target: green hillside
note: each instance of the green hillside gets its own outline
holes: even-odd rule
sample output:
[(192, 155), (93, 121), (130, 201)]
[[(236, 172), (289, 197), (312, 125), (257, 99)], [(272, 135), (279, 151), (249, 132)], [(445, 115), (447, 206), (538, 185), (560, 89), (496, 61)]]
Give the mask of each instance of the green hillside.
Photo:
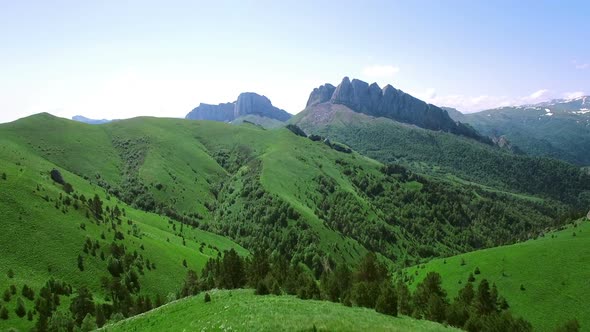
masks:
[[(140, 294), (166, 296), (177, 291), (181, 284), (188, 268), (200, 270), (210, 257), (215, 257), (224, 250), (234, 248), (242, 254), (247, 254), (246, 250), (226, 238), (194, 228), (182, 227), (180, 223), (158, 215), (137, 210), (105, 193), (103, 189), (61, 168), (2, 137), (0, 147), (1, 172), (6, 175), (6, 180), (0, 180), (0, 209), (2, 213), (0, 239), (3, 253), (0, 257), (0, 292), (4, 291), (14, 284), (18, 292), (10, 301), (3, 303), (10, 311), (9, 320), (0, 322), (0, 326), (27, 329), (34, 323), (24, 319), (19, 319), (14, 313), (18, 296), (24, 299), (27, 310), (33, 310), (33, 302), (22, 297), (20, 293), (24, 285), (32, 287), (37, 295), (40, 289), (51, 278), (65, 281), (75, 289), (84, 285), (89, 287), (96, 295), (103, 294), (100, 278), (108, 276), (107, 265), (109, 261), (111, 243), (124, 244), (127, 253), (137, 252), (139, 256), (134, 262), (140, 272)], [(103, 208), (125, 210), (124, 215), (119, 218), (105, 216), (101, 221), (94, 218), (86, 204), (82, 202), (81, 195), (91, 199), (96, 193), (103, 202)], [(72, 185), (74, 192), (68, 196), (61, 185), (51, 180), (49, 173), (54, 168), (59, 168), (65, 180)], [(82, 256), (83, 272), (78, 266), (78, 256)], [(117, 231), (124, 238), (114, 238)], [(91, 247), (85, 247), (88, 240), (92, 243)], [(187, 267), (183, 266), (183, 260), (187, 261)], [(15, 276), (9, 277), (10, 270)]]
[(551, 159), (520, 155), (470, 139), (447, 133), (427, 130), (404, 124), (385, 118), (368, 116), (351, 110), (344, 106), (326, 103), (311, 107), (293, 117), (290, 122), (298, 125), (308, 133), (319, 134), (347, 144), (354, 149), (370, 157), (385, 163), (393, 162), (402, 163), (416, 171), (431, 174), (438, 177), (453, 176), (475, 183), (511, 192), (551, 198), (572, 203), (585, 209), (590, 199), (590, 177), (580, 175), (579, 167), (563, 162)]
[[(516, 194), (455, 179), (418, 174), (399, 164), (381, 164), (333, 142), (328, 143), (300, 136), (285, 128), (270, 130), (248, 123), (236, 126), (224, 123), (175, 119), (138, 118), (94, 126), (54, 117), (48, 114), (40, 114), (0, 126), (0, 176), (0, 190), (3, 230), (0, 240), (6, 254), (1, 257), (0, 291), (11, 293), (3, 307), (8, 308), (8, 320), (0, 321), (0, 325), (27, 329), (35, 323), (40, 310), (45, 310), (38, 297), (43, 293), (50, 309), (67, 308), (72, 295), (86, 285), (98, 302), (111, 303), (126, 316), (138, 314), (152, 307), (147, 301), (163, 303), (169, 295), (175, 298), (190, 268), (200, 273), (207, 259), (220, 256), (223, 251), (234, 247), (240, 255), (262, 250), (295, 266), (303, 263), (317, 278), (340, 263), (355, 265), (367, 252), (374, 251), (392, 267), (401, 267), (427, 260), (525, 240), (561, 224), (577, 210), (574, 203), (546, 197)], [(33, 321), (26, 316), (18, 318), (15, 313), (25, 282), (35, 293), (23, 302)], [(58, 169), (68, 186), (60, 184), (49, 172)], [(65, 282), (64, 286), (52, 281), (51, 277)]]
[(301, 331), (321, 331), (455, 331), (455, 329), (424, 320), (416, 320), (406, 317), (393, 317), (377, 313), (373, 310), (362, 308), (352, 308), (326, 301), (301, 300), (291, 296), (255, 296), (251, 290), (234, 290), (230, 291), (211, 291), (211, 303), (205, 303), (203, 294), (174, 302), (148, 313), (111, 325), (106, 326), (100, 331), (172, 331), (195, 330), (220, 331)]
[(377, 251), (401, 266), (419, 259), (454, 254), (529, 238), (547, 227), (557, 225), (570, 213), (572, 206), (553, 200), (510, 195), (469, 184), (423, 177), (398, 166), (388, 168), (375, 161), (354, 153), (342, 153), (325, 144), (295, 135), (287, 129), (269, 130), (250, 124), (235, 126), (215, 122), (174, 119), (139, 118), (93, 126), (41, 114), (0, 126), (0, 136), (32, 154), (86, 179), (135, 208), (167, 215), (188, 225), (227, 236), (248, 249), (270, 249), (296, 262), (303, 262), (321, 274), (325, 260), (355, 262), (369, 250)]
[(479, 268), (480, 274), (473, 274), (477, 283), (484, 278), (496, 284), (502, 296), (506, 298), (513, 313), (530, 321), (535, 329), (542, 331), (550, 331), (569, 319), (577, 318), (584, 331), (590, 328), (590, 310), (586, 301), (590, 296), (590, 284), (587, 279), (590, 274), (590, 267), (587, 262), (590, 258), (590, 221), (579, 221), (559, 231), (547, 233), (538, 239), (512, 245), (482, 250), (442, 259), (437, 259), (425, 264), (406, 269), (406, 273), (415, 287), (416, 281), (421, 281), (429, 271), (436, 271), (442, 275), (443, 287), (447, 289), (451, 298), (455, 297), (460, 289), (467, 283), (469, 275)]

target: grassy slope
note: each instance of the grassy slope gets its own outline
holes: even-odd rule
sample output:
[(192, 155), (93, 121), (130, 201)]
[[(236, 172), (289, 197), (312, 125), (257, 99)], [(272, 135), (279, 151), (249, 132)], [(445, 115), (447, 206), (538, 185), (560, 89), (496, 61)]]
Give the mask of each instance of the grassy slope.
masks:
[[(590, 296), (590, 283), (588, 279), (590, 268), (588, 261), (590, 257), (590, 221), (582, 221), (575, 227), (571, 226), (561, 231), (549, 233), (538, 239), (512, 245), (477, 251), (444, 259), (437, 259), (425, 264), (407, 269), (406, 272), (415, 280), (422, 280), (428, 271), (437, 271), (442, 275), (444, 288), (448, 290), (451, 298), (463, 287), (470, 273), (477, 267), (481, 270), (481, 275), (475, 275), (477, 283), (484, 278), (496, 283), (502, 295), (507, 299), (512, 311), (530, 321), (537, 330), (549, 331), (568, 319), (577, 318), (585, 331), (590, 328), (590, 310), (586, 301)], [(460, 264), (463, 259), (466, 265)], [(524, 291), (519, 288), (524, 285)]]
[[(382, 162), (402, 162), (418, 172), (431, 174), (437, 177), (443, 177), (451, 174), (466, 180), (505, 191), (572, 201), (580, 199), (580, 192), (585, 191), (586, 197), (579, 201), (589, 202), (590, 184), (589, 179), (579, 180), (577, 167), (559, 161), (518, 155), (470, 139), (447, 133), (431, 131), (400, 123), (384, 118), (376, 118), (355, 112), (342, 105), (334, 105), (326, 103), (315, 106), (297, 114), (289, 122), (296, 124), (309, 133), (320, 134), (347, 144), (356, 150), (372, 158)], [(546, 182), (538, 179), (559, 178), (559, 190), (554, 186), (548, 186)], [(579, 187), (572, 191), (573, 186)]]
[[(16, 285), (19, 293), (24, 284), (31, 286), (37, 292), (51, 276), (66, 281), (74, 286), (87, 285), (98, 295), (101, 291), (99, 283), (100, 277), (108, 275), (105, 260), (81, 253), (86, 237), (100, 242), (102, 251), (107, 251), (113, 236), (106, 224), (98, 225), (85, 218), (85, 212), (69, 207), (67, 214), (54, 207), (54, 200), (64, 191), (48, 177), (48, 173), (55, 165), (35, 155), (23, 147), (6, 140), (0, 139), (0, 157), (1, 171), (7, 173), (7, 180), (0, 180), (0, 211), (2, 211), (0, 241), (2, 252), (0, 256), (0, 288), (2, 292), (12, 284)], [(164, 296), (177, 290), (186, 274), (186, 268), (181, 265), (185, 258), (189, 268), (200, 270), (208, 259), (219, 254), (213, 247), (222, 251), (233, 247), (243, 254), (247, 253), (244, 249), (227, 239), (211, 233), (185, 227), (183, 233), (186, 239), (186, 246), (182, 246), (182, 240), (172, 229), (167, 218), (136, 210), (112, 198), (108, 201), (102, 189), (61, 168), (64, 178), (73, 185), (76, 193), (91, 197), (96, 193), (101, 196), (106, 205), (112, 207), (116, 204), (127, 211), (124, 220), (132, 219), (144, 235), (140, 239), (128, 234), (131, 227), (125, 221), (120, 227), (125, 235), (124, 243), (128, 252), (137, 251), (156, 265), (156, 269), (145, 273), (140, 279), (143, 293), (152, 295), (158, 293)], [(25, 329), (31, 326), (26, 320), (16, 319), (13, 309), (16, 305), (16, 295), (9, 304), (11, 318), (7, 321), (0, 321), (0, 326), (10, 326)], [(80, 272), (77, 267), (77, 257), (80, 253), (84, 256), (85, 271)], [(5, 275), (9, 268), (16, 272), (13, 280)], [(201, 241), (212, 247), (199, 252)], [(27, 309), (32, 308), (32, 301), (25, 300)], [(106, 241), (99, 238), (103, 231), (106, 235)], [(85, 230), (80, 229), (80, 223), (85, 223)], [(44, 199), (45, 194), (50, 198), (48, 203)], [(143, 243), (145, 250), (139, 248)], [(180, 225), (176, 223), (177, 231)]]
[(321, 331), (456, 331), (433, 322), (413, 320), (407, 317), (393, 317), (380, 314), (372, 310), (361, 308), (350, 308), (339, 304), (323, 301), (301, 300), (291, 296), (256, 296), (249, 290), (237, 290), (233, 291), (211, 291), (212, 302), (204, 303), (203, 294), (175, 302), (140, 316), (105, 327), (103, 331), (193, 331), (197, 330), (218, 331), (312, 331), (314, 326)]

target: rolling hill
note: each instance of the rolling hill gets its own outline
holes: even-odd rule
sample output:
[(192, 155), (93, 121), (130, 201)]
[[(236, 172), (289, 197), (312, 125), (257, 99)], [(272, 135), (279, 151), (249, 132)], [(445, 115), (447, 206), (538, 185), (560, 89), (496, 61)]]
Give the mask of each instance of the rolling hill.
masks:
[(174, 302), (150, 312), (112, 325), (105, 326), (101, 331), (115, 332), (120, 331), (176, 331), (189, 330), (197, 328), (209, 331), (365, 331), (459, 331), (430, 321), (416, 320), (406, 317), (395, 317), (387, 316), (366, 308), (350, 308), (336, 303), (321, 301), (304, 301), (291, 296), (255, 296), (251, 290), (233, 290), (231, 291), (211, 291), (211, 302), (205, 303), (203, 294)]
[[(268, 130), (253, 124), (232, 125), (221, 122), (150, 118), (144, 117), (98, 125), (91, 125), (40, 114), (0, 126), (0, 188), (3, 232), (0, 238), (7, 253), (1, 257), (5, 277), (0, 277), (0, 287), (14, 294), (5, 306), (10, 312), (8, 320), (0, 322), (21, 329), (28, 329), (34, 322), (14, 315), (18, 300), (16, 290), (28, 285), (37, 295), (44, 289), (62, 289), (60, 297), (65, 306), (69, 305), (71, 291), (87, 285), (97, 299), (111, 300), (112, 282), (124, 284), (136, 296), (176, 296), (188, 269), (200, 271), (208, 259), (232, 248), (242, 255), (261, 250), (308, 267), (318, 277), (337, 263), (355, 264), (369, 251), (377, 252), (390, 266), (405, 266), (435, 257), (443, 257), (527, 239), (563, 223), (577, 206), (572, 202), (551, 197), (517, 194), (453, 179), (415, 173), (399, 164), (384, 164), (359, 154), (336, 142), (301, 136), (294, 127)], [(28, 299), (23, 301), (27, 310), (32, 310), (34, 303)], [(576, 184), (563, 194), (570, 195), (582, 185)], [(66, 286), (56, 287), (52, 277), (65, 282)], [(484, 145), (467, 138), (459, 138), (470, 144)]]
[[(484, 278), (496, 284), (510, 305), (511, 311), (530, 321), (535, 329), (541, 331), (551, 331), (568, 319), (577, 318), (584, 331), (590, 327), (590, 311), (585, 300), (590, 297), (590, 285), (587, 278), (590, 272), (590, 268), (587, 263), (590, 258), (590, 220), (580, 220), (556, 232), (549, 232), (536, 239), (512, 245), (482, 250), (442, 259), (438, 259), (405, 270), (407, 280), (419, 281), (430, 271), (436, 271), (442, 275), (443, 287), (449, 291), (449, 295), (452, 299), (466, 283), (471, 272), (477, 282)], [(480, 274), (475, 273), (476, 268)]]

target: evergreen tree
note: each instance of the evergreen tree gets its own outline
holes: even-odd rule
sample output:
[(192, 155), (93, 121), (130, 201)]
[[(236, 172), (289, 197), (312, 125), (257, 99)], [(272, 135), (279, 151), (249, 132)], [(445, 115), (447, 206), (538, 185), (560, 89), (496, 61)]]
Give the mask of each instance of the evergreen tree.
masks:
[(70, 310), (75, 320), (77, 325), (80, 325), (88, 313), (89, 314), (93, 314), (95, 311), (95, 307), (92, 294), (84, 285), (78, 289), (77, 294), (72, 300), (70, 306)]
[(11, 298), (11, 293), (9, 289), (6, 289), (3, 295), (3, 300), (6, 302), (10, 302)]
[(98, 328), (101, 328), (106, 323), (106, 319), (105, 312), (103, 306), (104, 305), (97, 305), (96, 308), (96, 324)]
[(25, 316), (26, 314), (26, 309), (24, 303), (24, 302), (20, 296), (17, 300), (17, 305), (15, 311), (16, 315), (21, 318)]
[(93, 331), (97, 329), (97, 325), (93, 316), (89, 313), (88, 312), (82, 321), (82, 322), (80, 326), (80, 331), (83, 332), (88, 332)]
[(181, 296), (184, 297), (195, 295), (199, 292), (199, 288), (198, 277), (196, 272), (192, 270), (189, 270), (183, 286), (181, 292)]
[(381, 292), (376, 302), (375, 309), (378, 312), (389, 315), (397, 316), (398, 312), (398, 308), (397, 295), (393, 286), (390, 281), (385, 281), (381, 288)]
[(74, 327), (74, 322), (70, 316), (66, 312), (60, 311), (55, 311), (51, 316), (48, 321), (48, 325), (47, 330), (52, 331), (72, 331)]
[(447, 302), (446, 297), (446, 293), (442, 288), (442, 280), (440, 274), (433, 272), (429, 272), (421, 283), (419, 283), (413, 296), (414, 304), (414, 309), (416, 309), (419, 316), (439, 317), (441, 312), (444, 312), (444, 307)]
[(0, 306), (0, 319), (7, 320), (9, 317), (8, 309), (4, 306)]
[(398, 306), (398, 310), (402, 315), (406, 315), (410, 316), (413, 310), (412, 305), (412, 300), (410, 292), (407, 285), (402, 281), (400, 280), (397, 284)]
[(496, 299), (493, 298), (493, 295), (490, 290), (489, 282), (484, 278), (480, 283), (478, 287), (477, 292), (475, 299), (475, 306), (476, 310), (479, 315), (486, 315), (496, 311)]
[(204, 301), (206, 303), (211, 302), (211, 298), (208, 292), (206, 294), (205, 292)]
[(244, 268), (244, 264), (242, 259), (233, 248), (230, 250), (225, 252), (221, 263), (220, 284), (220, 288), (231, 289), (240, 288), (244, 286), (246, 281)]
[(560, 326), (554, 331), (559, 332), (576, 332), (580, 331), (580, 325), (577, 319), (573, 319), (568, 321), (561, 326)]
[(77, 260), (77, 265), (80, 271), (84, 271), (84, 266), (83, 257), (80, 255), (78, 255)]
[(255, 290), (255, 294), (258, 295), (268, 295), (270, 292), (266, 283), (264, 280), (259, 280)]

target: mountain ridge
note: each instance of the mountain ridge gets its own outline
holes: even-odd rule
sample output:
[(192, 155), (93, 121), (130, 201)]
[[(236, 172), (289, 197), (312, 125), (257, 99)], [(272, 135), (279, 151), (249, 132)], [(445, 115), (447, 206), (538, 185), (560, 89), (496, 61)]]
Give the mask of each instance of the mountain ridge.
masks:
[(389, 118), (396, 121), (415, 125), (422, 128), (438, 131), (444, 131), (471, 138), (488, 144), (492, 144), (488, 138), (481, 135), (475, 130), (469, 126), (454, 120), (448, 115), (446, 111), (434, 105), (425, 102), (389, 85), (382, 88), (376, 83), (369, 84), (361, 80), (344, 77), (338, 86), (334, 86), (328, 83), (316, 88), (311, 92), (305, 110), (312, 109), (323, 103), (339, 104), (344, 105), (354, 111), (372, 116)]
[(239, 95), (235, 102), (222, 103), (215, 105), (202, 103), (186, 115), (184, 119), (195, 120), (207, 120), (223, 122), (231, 122), (237, 119), (250, 115), (258, 116), (284, 122), (290, 119), (292, 115), (284, 110), (273, 106), (271, 101), (265, 96), (252, 92), (244, 92)]

